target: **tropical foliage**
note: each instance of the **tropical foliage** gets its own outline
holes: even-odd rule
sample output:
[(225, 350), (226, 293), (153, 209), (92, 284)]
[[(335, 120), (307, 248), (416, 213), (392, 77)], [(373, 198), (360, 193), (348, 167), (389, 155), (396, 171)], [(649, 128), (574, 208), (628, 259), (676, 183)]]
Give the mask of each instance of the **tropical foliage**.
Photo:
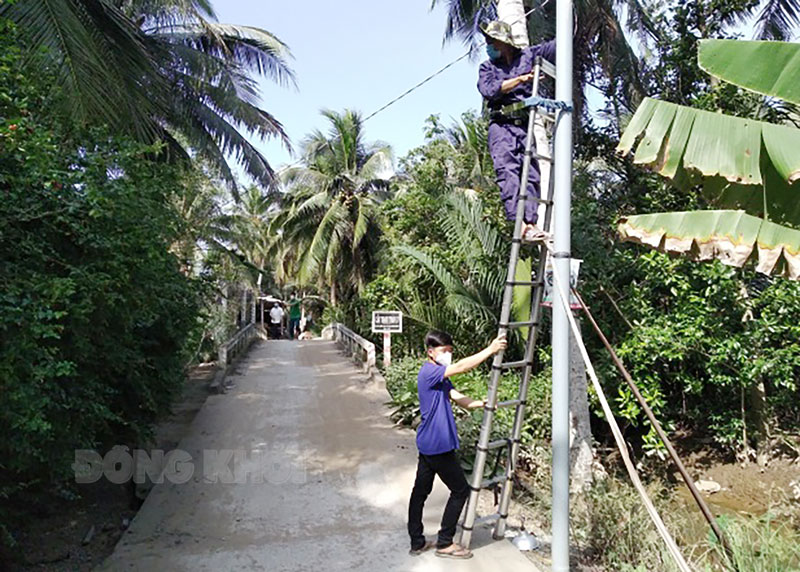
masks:
[(33, 501), (39, 492), (52, 492), (69, 480), (75, 449), (101, 449), (112, 443), (143, 443), (151, 433), (153, 422), (166, 412), (182, 388), (188, 346), (193, 338), (203, 288), (199, 280), (187, 278), (169, 247), (180, 237), (180, 222), (170, 202), (185, 191), (183, 169), (152, 160), (164, 151), (101, 128), (77, 131), (68, 123), (47, 113), (52, 101), (47, 76), (31, 77), (18, 73), (21, 55), (13, 42), (14, 30), (3, 23), (0, 38), (0, 216), (0, 432), (0, 497), (5, 498), (0, 513), (0, 532), (11, 519), (10, 512)]
[[(800, 142), (800, 128), (733, 117), (648, 99), (640, 107), (619, 143), (618, 149), (625, 154), (639, 138), (633, 162), (653, 167), (684, 191), (701, 184), (707, 201), (714, 206), (738, 210), (704, 212), (664, 213), (631, 217), (622, 222), (620, 230), (624, 238), (673, 252), (688, 253), (702, 260), (717, 258), (728, 264), (742, 266), (756, 248), (759, 257), (758, 271), (766, 273), (778, 272), (793, 279), (800, 279), (800, 230), (800, 208), (797, 200), (800, 160), (792, 151)], [(774, 96), (785, 93), (797, 99), (792, 82), (782, 79), (800, 73), (800, 46), (765, 42), (734, 43), (711, 40), (700, 54), (707, 68), (730, 73), (740, 85), (752, 86), (754, 90)], [(738, 57), (757, 54), (770, 62), (765, 71), (754, 73)]]
[(263, 75), (284, 84), (293, 82), (293, 75), (287, 65), (288, 47), (266, 30), (217, 23), (208, 0), (179, 0), (122, 2), (79, 0), (21, 0), (0, 4), (0, 15), (16, 23), (35, 67), (53, 69), (54, 99), (79, 125), (106, 123), (117, 131), (129, 134), (148, 144), (161, 139), (168, 143), (170, 152), (164, 158), (188, 160), (193, 153), (207, 161), (234, 188), (235, 179), (228, 160), (234, 158), (253, 179), (267, 186), (274, 174), (268, 162), (245, 135), (266, 138), (276, 137), (289, 144), (280, 121), (257, 105), (258, 93), (256, 80), (248, 72)]
[(361, 116), (356, 112), (347, 110), (342, 113), (322, 111), (331, 126), (328, 135), (316, 130), (303, 141), (303, 165), (287, 170), (282, 180), (286, 190), (284, 213), (276, 219), (282, 234), (277, 246), (285, 259), (291, 257), (290, 265), (299, 284), (329, 285), (331, 302), (335, 306), (340, 299), (348, 300), (361, 291), (372, 276), (381, 233), (377, 220), (377, 206), (388, 197), (389, 180), (393, 177), (392, 155), (389, 147), (382, 143), (369, 144), (365, 141)]
[(145, 447), (157, 421), (166, 414), (183, 390), (187, 364), (201, 355), (208, 356), (244, 315), (235, 300), (242, 293), (231, 282), (247, 284), (260, 260), (250, 237), (264, 208), (260, 190), (247, 192), (240, 208), (221, 182), (233, 182), (224, 154), (238, 155), (247, 172), (263, 182), (271, 180), (268, 164), (237, 131), (240, 127), (283, 137), (279, 123), (255, 106), (255, 81), (248, 69), (291, 81), (283, 45), (264, 31), (223, 26), (203, 19), (212, 14), (206, 2), (19, 2), (0, 4), (0, 190), (4, 198), (0, 212), (0, 378), (0, 450), (4, 459), (0, 471), (0, 544), (14, 543), (13, 527), (31, 506), (46, 506), (52, 494), (72, 495), (74, 450), (105, 450), (114, 443)]

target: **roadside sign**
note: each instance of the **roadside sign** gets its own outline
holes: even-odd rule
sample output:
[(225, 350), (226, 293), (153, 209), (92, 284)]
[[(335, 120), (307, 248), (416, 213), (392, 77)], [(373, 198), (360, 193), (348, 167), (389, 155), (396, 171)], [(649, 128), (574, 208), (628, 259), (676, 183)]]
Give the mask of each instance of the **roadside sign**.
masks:
[(373, 311), (372, 316), (372, 333), (402, 333), (403, 314), (399, 311)]

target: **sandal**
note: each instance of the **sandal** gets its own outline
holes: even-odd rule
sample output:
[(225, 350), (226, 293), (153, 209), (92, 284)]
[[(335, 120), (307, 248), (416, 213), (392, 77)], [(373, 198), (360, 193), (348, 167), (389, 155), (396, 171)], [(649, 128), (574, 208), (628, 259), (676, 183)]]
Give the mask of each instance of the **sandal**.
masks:
[(459, 545), (454, 543), (445, 548), (452, 548), (452, 550), (446, 551), (443, 549), (437, 549), (435, 553), (437, 557), (456, 559), (467, 559), (472, 558), (473, 554), (470, 550)]
[(409, 550), (409, 556), (418, 556), (427, 551), (433, 548), (436, 544), (432, 541), (426, 541), (422, 548), (416, 549), (413, 548)]
[(525, 242), (532, 243), (546, 241), (551, 239), (551, 234), (540, 229), (534, 224), (527, 224), (522, 236), (522, 241)]

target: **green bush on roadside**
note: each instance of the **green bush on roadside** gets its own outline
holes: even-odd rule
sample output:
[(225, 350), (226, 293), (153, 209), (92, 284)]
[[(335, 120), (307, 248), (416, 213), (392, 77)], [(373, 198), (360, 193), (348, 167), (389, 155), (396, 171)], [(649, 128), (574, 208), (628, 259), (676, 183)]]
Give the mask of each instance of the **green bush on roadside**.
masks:
[(183, 274), (171, 247), (180, 225), (168, 199), (181, 190), (182, 169), (158, 161), (159, 148), (140, 144), (102, 129), (77, 131), (49, 113), (57, 92), (47, 78), (22, 74), (21, 56), (13, 41), (13, 30), (0, 23), (0, 261), (0, 488), (0, 541), (13, 542), (10, 532), (20, 517), (47, 500), (46, 492), (69, 496), (76, 449), (96, 449), (103, 453), (110, 445), (140, 443), (150, 435), (154, 421), (167, 412), (183, 386), (186, 343), (197, 324), (199, 284)]

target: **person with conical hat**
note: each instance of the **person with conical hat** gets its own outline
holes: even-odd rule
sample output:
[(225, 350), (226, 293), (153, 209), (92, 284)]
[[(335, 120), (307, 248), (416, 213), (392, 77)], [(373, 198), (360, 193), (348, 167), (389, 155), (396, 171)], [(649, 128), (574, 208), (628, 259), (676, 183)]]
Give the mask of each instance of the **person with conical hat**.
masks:
[[(479, 28), (486, 39), (486, 51), (489, 58), (481, 64), (479, 69), (478, 90), (485, 99), (489, 112), (488, 144), (495, 168), (496, 176), (507, 219), (515, 221), (520, 187), (520, 180), (524, 153), (527, 125), (526, 118), (504, 116), (500, 111), (504, 106), (522, 101), (532, 95), (533, 69), (536, 58), (540, 56), (555, 64), (556, 49), (554, 40), (523, 48), (518, 47), (513, 38), (510, 24), (500, 21), (493, 21)], [(537, 226), (537, 211), (540, 195), (540, 171), (538, 161), (532, 157), (528, 180), (528, 200), (525, 206), (523, 233), (523, 240), (533, 241), (546, 239), (548, 235)]]

